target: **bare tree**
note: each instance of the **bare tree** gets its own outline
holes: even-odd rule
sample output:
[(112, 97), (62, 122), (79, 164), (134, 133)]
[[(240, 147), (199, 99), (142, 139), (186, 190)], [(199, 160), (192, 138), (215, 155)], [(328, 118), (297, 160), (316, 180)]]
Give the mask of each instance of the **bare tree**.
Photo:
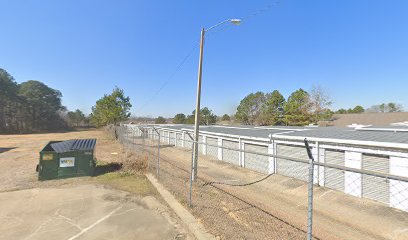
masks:
[(321, 116), (326, 116), (328, 115), (324, 113), (327, 113), (330, 109), (328, 108), (332, 105), (332, 101), (331, 98), (325, 89), (324, 89), (319, 85), (314, 85), (311, 90), (310, 93), (310, 99), (312, 107), (311, 108), (312, 112), (314, 116), (316, 124), (320, 119), (321, 121)]

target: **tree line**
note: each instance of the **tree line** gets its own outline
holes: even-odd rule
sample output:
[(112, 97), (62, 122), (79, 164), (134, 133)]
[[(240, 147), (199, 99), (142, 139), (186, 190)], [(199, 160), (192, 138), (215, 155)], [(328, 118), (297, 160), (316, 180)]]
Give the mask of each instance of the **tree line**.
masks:
[(401, 104), (391, 102), (389, 103), (384, 103), (376, 105), (374, 105), (366, 109), (359, 105), (353, 108), (345, 109), (341, 108), (334, 113), (340, 114), (355, 113), (362, 113), (366, 112), (370, 113), (383, 113), (402, 112), (403, 108)]
[[(301, 88), (291, 93), (287, 99), (277, 90), (267, 93), (259, 91), (255, 93), (250, 93), (241, 100), (235, 114), (231, 116), (225, 114), (221, 117), (217, 117), (211, 110), (206, 107), (201, 110), (201, 114), (200, 125), (207, 125), (214, 124), (218, 121), (224, 121), (229, 122), (232, 120), (241, 124), (250, 125), (279, 125), (302, 126), (310, 124), (318, 124), (319, 121), (328, 121), (333, 119), (333, 114), (337, 114), (373, 112), (399, 112), (403, 110), (401, 105), (393, 102), (376, 105), (366, 109), (360, 105), (347, 109), (340, 109), (334, 112), (330, 108), (332, 104), (331, 98), (323, 88), (319, 86), (313, 86), (309, 92)], [(175, 115), (172, 122), (178, 124), (194, 124), (194, 110), (191, 115), (187, 115), (180, 113)], [(162, 117), (156, 118), (156, 123), (166, 123), (166, 119)]]
[[(59, 90), (51, 88), (40, 81), (33, 80), (17, 83), (11, 75), (5, 70), (0, 68), (0, 133), (19, 133), (45, 131), (92, 125), (98, 127), (121, 122), (129, 119), (132, 105), (122, 89), (115, 87), (112, 92), (101, 97), (92, 108), (92, 113), (87, 116), (80, 110), (69, 111), (61, 102), (62, 94)], [(398, 112), (403, 110), (401, 105), (396, 103), (384, 103), (365, 109), (361, 105), (348, 109), (340, 109), (334, 113), (330, 108), (332, 102), (330, 97), (323, 88), (314, 86), (309, 92), (299, 89), (290, 94), (287, 99), (277, 90), (266, 93), (262, 92), (250, 93), (241, 100), (235, 114), (231, 116), (225, 113), (222, 117), (218, 117), (207, 107), (200, 108), (200, 125), (212, 125), (219, 121), (233, 121), (249, 125), (307, 125), (311, 123), (315, 124), (323, 120), (330, 120), (334, 114), (373, 112)], [(195, 120), (195, 110), (187, 116), (183, 113), (176, 114), (173, 119), (173, 123), (180, 124), (194, 124)], [(166, 118), (159, 117), (154, 121), (159, 124), (166, 123)]]
[[(255, 93), (251, 93), (244, 97), (240, 102), (233, 117), (236, 122), (247, 125), (289, 125), (293, 126), (300, 125), (307, 125), (311, 123), (316, 123), (322, 120), (328, 120), (333, 116), (333, 111), (329, 108), (332, 102), (330, 97), (323, 88), (318, 86), (313, 88), (310, 92), (300, 89), (293, 92), (287, 99), (277, 90), (267, 93), (259, 91)], [(217, 120), (217, 117), (212, 111), (207, 108), (203, 108), (201, 115), (200, 124), (204, 125), (215, 124)], [(187, 116), (181, 113), (177, 114), (173, 119), (173, 123), (194, 124), (194, 110), (192, 115)], [(222, 115), (224, 116), (218, 118), (220, 121), (231, 121), (232, 118), (227, 114)]]
[[(216, 123), (217, 121), (217, 116), (208, 107), (204, 107), (200, 109), (200, 125), (211, 125)], [(194, 124), (195, 122), (195, 111), (194, 109), (190, 115), (186, 115), (182, 113), (179, 113), (175, 115), (172, 121), (173, 123), (178, 124)], [(155, 123), (159, 123), (161, 124), (166, 122), (164, 118), (160, 116), (156, 119)]]
[[(241, 100), (239, 105), (233, 118), (239, 123), (247, 125), (307, 125), (307, 124), (330, 119), (334, 112), (329, 109), (332, 103), (327, 93), (320, 87), (313, 87), (310, 93), (302, 89), (295, 90), (286, 100), (283, 96), (277, 89), (269, 93), (259, 92), (249, 94)], [(218, 121), (231, 121), (231, 117), (226, 113), (221, 117), (217, 117), (211, 110), (206, 107), (200, 110), (200, 125), (207, 125), (214, 124)], [(180, 124), (193, 124), (194, 120), (195, 110), (192, 114), (187, 116), (182, 113), (176, 114), (173, 119), (173, 123)], [(166, 123), (163, 117), (159, 117), (155, 123)]]
[(301, 88), (291, 93), (287, 100), (277, 89), (269, 93), (259, 92), (249, 94), (241, 100), (236, 112), (235, 117), (238, 122), (249, 125), (281, 125), (300, 126), (307, 125), (311, 123), (316, 123), (322, 120), (328, 120), (332, 117), (333, 113), (329, 108), (332, 103), (331, 99), (324, 89), (318, 86), (312, 88), (309, 93)]
[(129, 111), (131, 106), (129, 97), (125, 97), (123, 90), (116, 87), (111, 94), (107, 94), (97, 101), (90, 115), (86, 116), (81, 110), (68, 111), (66, 107), (61, 104), (62, 93), (58, 90), (50, 87), (40, 81), (34, 80), (18, 83), (15, 80), (6, 70), (0, 68), (0, 133), (26, 133), (33, 132), (52, 131), (76, 127), (103, 126), (112, 123), (117, 123), (128, 119), (130, 115)]
[(59, 114), (67, 109), (61, 104), (61, 99), (62, 95), (60, 91), (49, 87), (40, 81), (31, 80), (18, 84), (12, 76), (5, 70), (0, 68), (0, 133), (20, 133), (36, 131), (53, 130), (66, 127), (66, 123)]
[[(200, 125), (209, 125), (214, 124), (218, 121), (224, 121), (228, 122), (232, 120), (241, 124), (250, 125), (307, 125), (307, 124), (330, 119), (334, 112), (329, 109), (332, 103), (328, 94), (320, 87), (313, 87), (310, 93), (302, 89), (295, 90), (286, 100), (278, 90), (266, 93), (260, 91), (249, 94), (241, 100), (236, 112), (232, 117), (226, 114), (218, 118), (211, 110), (206, 107), (201, 109), (200, 114)], [(191, 115), (187, 115), (180, 113), (175, 115), (172, 122), (176, 124), (194, 124), (194, 120), (195, 110)], [(162, 117), (156, 118), (156, 123), (164, 123), (167, 121)]]

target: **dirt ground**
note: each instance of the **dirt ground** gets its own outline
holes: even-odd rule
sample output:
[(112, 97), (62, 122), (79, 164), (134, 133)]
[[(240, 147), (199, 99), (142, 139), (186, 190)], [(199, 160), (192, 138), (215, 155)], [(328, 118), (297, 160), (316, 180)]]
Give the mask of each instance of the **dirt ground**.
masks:
[(176, 216), (162, 200), (153, 187), (144, 175), (133, 175), (120, 171), (108, 173), (95, 177), (82, 177), (59, 180), (37, 181), (36, 167), (41, 149), (51, 140), (64, 140), (80, 138), (97, 138), (96, 155), (97, 160), (105, 163), (113, 163), (122, 162), (124, 152), (121, 146), (110, 138), (104, 132), (96, 130), (61, 133), (34, 134), (22, 135), (0, 135), (0, 205), (0, 239), (150, 239), (194, 239)]
[(97, 160), (105, 162), (117, 162), (121, 160), (120, 157), (121, 146), (108, 137), (104, 132), (95, 130), (79, 131), (61, 133), (29, 134), (15, 135), (0, 135), (0, 149), (3, 149), (3, 153), (0, 154), (0, 178), (0, 192), (30, 188), (42, 186), (52, 186), (54, 183), (59, 185), (63, 182), (72, 184), (77, 181), (82, 181), (84, 178), (41, 182), (37, 181), (38, 175), (35, 170), (39, 159), (39, 153), (46, 144), (52, 140), (65, 140), (81, 138), (97, 138), (96, 155)]
[[(200, 218), (212, 234), (224, 239), (306, 239), (305, 234), (307, 219), (307, 186), (304, 182), (278, 175), (273, 175), (266, 180), (253, 185), (242, 187), (236, 187), (220, 184), (205, 185), (209, 182), (217, 182), (237, 184), (247, 183), (263, 178), (265, 175), (241, 168), (201, 155), (199, 163), (199, 180), (194, 186), (192, 202), (194, 206), (191, 210), (195, 216)], [(408, 213), (390, 208), (382, 204), (369, 200), (356, 198), (337, 191), (319, 187), (315, 187), (314, 194), (314, 229), (313, 234), (316, 239), (392, 239), (397, 240), (408, 239)], [(187, 205), (188, 187), (191, 156), (191, 150), (166, 146), (161, 149), (161, 167), (160, 179), (163, 185), (172, 191), (183, 204)], [(151, 170), (154, 174), (157, 169), (154, 168), (157, 156), (151, 156)], [(151, 155), (157, 152), (153, 146)]]

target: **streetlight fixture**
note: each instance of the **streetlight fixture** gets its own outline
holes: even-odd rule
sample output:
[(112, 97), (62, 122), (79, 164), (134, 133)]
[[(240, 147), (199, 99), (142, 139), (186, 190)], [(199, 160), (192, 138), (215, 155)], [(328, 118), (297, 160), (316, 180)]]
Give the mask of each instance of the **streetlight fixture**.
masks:
[(201, 32), (200, 47), (200, 51), (198, 71), (198, 78), (197, 91), (196, 100), (195, 123), (194, 133), (193, 154), (193, 158), (192, 165), (193, 171), (191, 176), (193, 181), (194, 181), (197, 176), (198, 158), (198, 152), (199, 130), (200, 108), (201, 89), (202, 75), (203, 52), (205, 32), (207, 32), (214, 28), (215, 28), (225, 23), (231, 23), (235, 25), (239, 25), (243, 21), (240, 19), (227, 19), (213, 26), (206, 29), (202, 28)]
[(242, 20), (240, 19), (230, 19), (230, 22), (234, 24), (234, 25), (238, 25), (237, 26), (241, 24)]

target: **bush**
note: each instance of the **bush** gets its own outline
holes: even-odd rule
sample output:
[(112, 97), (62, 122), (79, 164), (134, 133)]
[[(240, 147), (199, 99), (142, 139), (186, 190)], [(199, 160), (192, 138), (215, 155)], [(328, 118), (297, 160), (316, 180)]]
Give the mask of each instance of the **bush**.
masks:
[(130, 173), (135, 174), (145, 174), (148, 166), (148, 158), (146, 154), (137, 154), (132, 152), (128, 150), (125, 150), (124, 154), (122, 156), (123, 170)]

